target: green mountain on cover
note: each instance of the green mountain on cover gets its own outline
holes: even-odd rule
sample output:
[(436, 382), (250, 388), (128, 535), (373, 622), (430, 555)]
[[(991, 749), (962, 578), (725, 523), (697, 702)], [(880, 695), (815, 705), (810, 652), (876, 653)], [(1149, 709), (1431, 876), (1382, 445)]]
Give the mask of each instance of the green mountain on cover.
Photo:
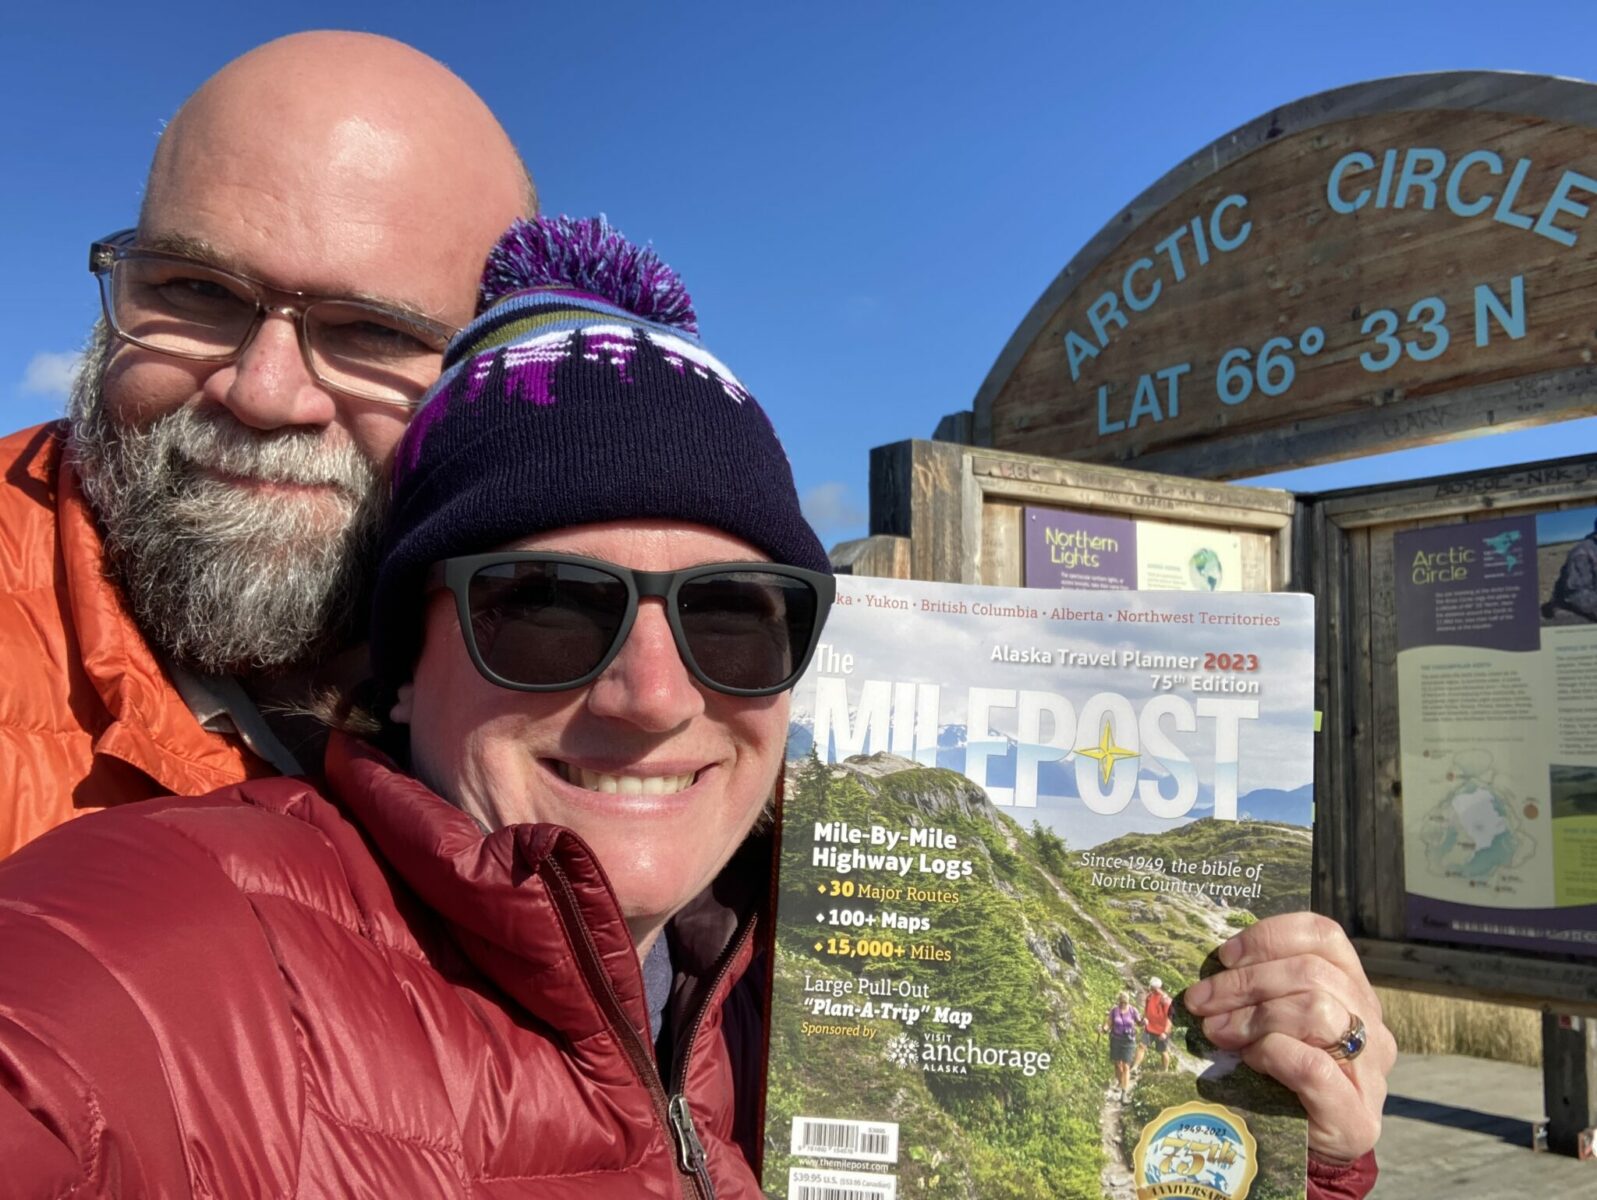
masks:
[[(804, 1034), (801, 1025), (819, 1019), (786, 1003), (773, 1015), (764, 1186), (781, 1195), (792, 1159), (787, 1134), (793, 1116), (886, 1118), (900, 1122), (903, 1149), (897, 1170), (899, 1197), (933, 1200), (1129, 1200), (1136, 1195), (1125, 1173), (1139, 1131), (1164, 1108), (1199, 1099), (1233, 1106), (1267, 1148), (1251, 1193), (1255, 1200), (1297, 1200), (1302, 1197), (1302, 1124), (1285, 1090), (1239, 1066), (1219, 1079), (1197, 1078), (1200, 1061), (1183, 1053), (1185, 1067), (1165, 1075), (1152, 1057), (1128, 1101), (1105, 1101), (1113, 1075), (1100, 1027), (1119, 990), (1130, 989), (1139, 1003), (1147, 978), (1159, 974), (1174, 994), (1195, 980), (1212, 947), (1261, 914), (1307, 905), (1308, 831), (1264, 822), (1197, 821), (1164, 834), (1130, 836), (1094, 848), (1092, 854), (1265, 862), (1265, 898), (1254, 911), (1191, 894), (1105, 889), (1077, 853), (1043, 825), (1022, 826), (962, 775), (880, 754), (826, 766), (812, 755), (789, 765), (776, 966), (778, 994), (792, 997), (811, 979), (886, 978), (926, 985), (930, 1000), (981, 1014), (968, 1030), (907, 1029), (894, 1020), (862, 1021), (876, 1032), (872, 1040)], [(959, 838), (958, 856), (973, 860), (978, 878), (938, 884), (961, 895), (958, 904), (896, 906), (933, 917), (933, 930), (919, 938), (954, 950), (953, 962), (838, 958), (817, 954), (817, 914), (848, 901), (819, 895), (810, 860), (816, 820), (902, 830), (933, 825)], [(1032, 1075), (972, 1067), (967, 1074), (933, 1073), (903, 1062), (905, 1044), (943, 1034), (987, 1046), (1045, 1048), (1054, 1056), (1050, 1068)], [(859, 871), (841, 878), (855, 883), (903, 883), (896, 874)], [(1198, 1042), (1178, 1004), (1175, 1047)]]
[(1204, 817), (1160, 834), (1129, 834), (1095, 847), (1093, 852), (1111, 857), (1180, 859), (1188, 863), (1227, 863), (1262, 864), (1261, 898), (1241, 902), (1254, 919), (1311, 907), (1312, 833), (1308, 828), (1247, 819), (1233, 822)]

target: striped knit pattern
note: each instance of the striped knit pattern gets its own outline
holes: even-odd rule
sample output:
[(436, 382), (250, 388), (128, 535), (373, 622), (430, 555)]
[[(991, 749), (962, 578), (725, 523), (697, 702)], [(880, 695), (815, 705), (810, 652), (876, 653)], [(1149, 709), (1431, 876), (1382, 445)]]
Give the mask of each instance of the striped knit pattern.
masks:
[[(373, 665), (387, 683), (408, 679), (418, 650), (422, 585), (429, 567), (443, 558), (495, 549), (544, 530), (630, 519), (673, 519), (728, 531), (778, 562), (829, 572), (828, 556), (801, 513), (789, 462), (764, 411), (727, 367), (686, 331), (693, 314), (674, 274), (653, 258), (635, 254), (606, 227), (602, 239), (590, 230), (578, 240), (582, 249), (594, 244), (619, 261), (642, 261), (650, 272), (646, 288), (610, 269), (587, 271), (578, 254), (542, 254), (585, 279), (606, 279), (623, 295), (668, 296), (673, 324), (647, 320), (603, 295), (539, 277), (498, 300), (452, 340), (443, 375), (425, 399), (396, 452), (394, 497), (382, 550), (371, 624)], [(565, 234), (536, 228), (545, 245)], [(495, 264), (500, 283), (509, 269), (501, 257)]]

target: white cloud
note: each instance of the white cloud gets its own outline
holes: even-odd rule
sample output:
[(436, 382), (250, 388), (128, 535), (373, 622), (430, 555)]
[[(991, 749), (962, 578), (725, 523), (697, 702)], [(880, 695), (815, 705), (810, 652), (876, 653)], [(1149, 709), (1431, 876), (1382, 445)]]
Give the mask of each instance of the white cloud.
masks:
[(848, 494), (848, 484), (838, 481), (819, 484), (807, 490), (801, 497), (801, 507), (805, 516), (817, 530), (823, 531), (865, 524), (868, 515), (852, 501)]
[(64, 399), (68, 396), (81, 356), (76, 352), (42, 352), (35, 354), (25, 369), (20, 387), (24, 394), (47, 396)]

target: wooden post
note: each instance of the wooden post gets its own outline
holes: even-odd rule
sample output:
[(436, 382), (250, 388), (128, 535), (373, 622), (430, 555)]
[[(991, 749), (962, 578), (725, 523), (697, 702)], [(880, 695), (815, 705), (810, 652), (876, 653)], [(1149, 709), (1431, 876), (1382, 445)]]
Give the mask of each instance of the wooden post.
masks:
[(829, 557), (835, 571), (840, 574), (906, 579), (910, 578), (909, 538), (886, 535), (873, 535), (866, 538), (844, 542), (832, 548)]
[(966, 410), (946, 415), (939, 422), (930, 440), (966, 445), (975, 444), (974, 414), (970, 411)]
[(954, 444), (911, 439), (872, 449), (870, 460), (870, 534), (909, 538), (909, 579), (976, 582), (974, 575), (967, 577), (963, 568), (963, 553), (967, 529), (962, 482), (963, 448)]
[(1597, 1019), (1550, 1012), (1543, 1012), (1543, 1062), (1545, 1106), (1548, 1118), (1547, 1139), (1549, 1149), (1557, 1153), (1584, 1158), (1592, 1158), (1594, 1129), (1597, 1124)]

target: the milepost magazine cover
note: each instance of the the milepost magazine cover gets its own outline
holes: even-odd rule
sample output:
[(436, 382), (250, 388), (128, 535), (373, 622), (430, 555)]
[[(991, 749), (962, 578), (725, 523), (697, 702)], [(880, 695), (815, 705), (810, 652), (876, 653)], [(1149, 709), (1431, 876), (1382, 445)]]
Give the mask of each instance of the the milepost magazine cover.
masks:
[(1259, 918), (1309, 906), (1312, 802), (1312, 600), (1283, 594), (1029, 590), (845, 578), (822, 644), (794, 695), (782, 821), (764, 1189), (787, 1200), (897, 1200), (901, 1198), (1282, 1200), (1304, 1196), (1305, 1130), (1300, 1108), (1285, 1090), (1206, 1045), (1178, 999), (1222, 941)]

